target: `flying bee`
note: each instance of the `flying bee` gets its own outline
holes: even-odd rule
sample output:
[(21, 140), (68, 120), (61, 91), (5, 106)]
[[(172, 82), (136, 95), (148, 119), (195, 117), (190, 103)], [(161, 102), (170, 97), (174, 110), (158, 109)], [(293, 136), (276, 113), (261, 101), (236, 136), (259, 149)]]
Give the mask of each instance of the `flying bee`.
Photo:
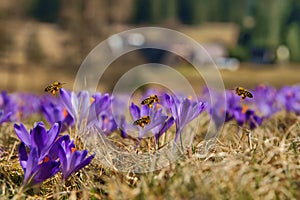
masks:
[(142, 105), (148, 105), (149, 108), (152, 108), (153, 105), (152, 104), (156, 102), (159, 103), (159, 101), (157, 95), (152, 95), (148, 97), (141, 102)]
[(243, 98), (242, 99), (243, 101), (246, 97), (253, 98), (253, 94), (245, 89), (246, 88), (241, 87), (238, 87), (235, 89), (235, 93)]
[(143, 128), (145, 128), (143, 127), (151, 122), (151, 121), (149, 116), (144, 116), (139, 119), (133, 122), (134, 123), (132, 124), (137, 126), (138, 125)]
[(53, 95), (57, 94), (55, 93), (58, 92), (61, 87), (62, 89), (62, 85), (65, 83), (57, 82), (55, 82), (50, 85), (46, 87), (44, 91), (47, 92), (49, 92)]

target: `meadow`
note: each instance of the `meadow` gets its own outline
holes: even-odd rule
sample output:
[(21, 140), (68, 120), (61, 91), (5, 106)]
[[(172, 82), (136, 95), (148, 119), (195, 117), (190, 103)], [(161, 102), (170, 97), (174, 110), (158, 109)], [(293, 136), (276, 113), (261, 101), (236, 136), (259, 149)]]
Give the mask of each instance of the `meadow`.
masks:
[[(235, 79), (226, 72), (222, 72), (225, 77), (225, 84), (230, 88), (238, 82), (242, 85), (249, 85), (255, 97), (243, 99), (228, 88), (226, 103), (228, 107), (225, 122), (217, 138), (209, 140), (205, 138), (211, 116), (216, 117), (209, 110), (216, 105), (206, 105), (205, 109), (200, 108), (202, 104), (196, 101), (185, 98), (173, 103), (167, 95), (161, 104), (168, 108), (166, 112), (168, 119), (173, 117), (175, 122), (159, 137), (165, 137), (167, 142), (172, 142), (174, 137), (182, 132), (177, 132), (177, 127), (186, 126), (188, 130), (190, 123), (182, 124), (183, 119), (187, 118), (172, 112), (172, 105), (178, 103), (178, 106), (190, 110), (199, 109), (197, 116), (189, 117), (191, 123), (196, 117), (198, 121), (197, 128), (192, 144), (183, 149), (178, 160), (169, 163), (161, 169), (145, 173), (137, 173), (133, 170), (124, 171), (112, 166), (105, 165), (95, 158), (89, 163), (66, 178), (64, 172), (60, 172), (34, 185), (31, 179), (24, 183), (24, 169), (20, 165), (20, 138), (17, 134), (15, 123), (23, 123), (27, 130), (37, 127), (36, 122), (43, 121), (47, 130), (55, 124), (56, 118), (51, 118), (46, 105), (52, 104), (61, 116), (62, 128), (60, 135), (69, 135), (73, 139), (77, 149), (82, 151), (88, 149), (88, 156), (94, 155), (91, 147), (78, 137), (80, 130), (80, 118), (75, 116), (71, 108), (68, 109), (68, 99), (62, 99), (72, 93), (67, 90), (59, 90), (55, 96), (16, 93), (1, 94), (0, 106), (2, 118), (8, 107), (15, 105), (12, 114), (0, 124), (0, 193), (1, 199), (148, 199), (300, 199), (300, 171), (299, 155), (300, 149), (300, 104), (300, 90), (298, 85), (282, 87), (278, 81), (277, 88), (265, 84), (261, 86), (261, 80), (255, 80), (250, 83), (241, 83), (244, 79), (240, 75)], [(155, 142), (155, 137), (140, 140), (139, 150), (130, 148), (136, 144), (137, 139), (122, 135), (120, 127), (114, 128), (107, 123), (114, 123), (108, 118), (102, 121), (101, 131), (105, 130), (105, 136), (131, 155), (133, 160), (139, 154), (158, 151), (166, 147)], [(158, 112), (159, 107), (150, 108), (142, 105), (130, 105), (132, 120), (140, 119), (134, 113), (144, 109), (152, 115), (152, 109)], [(102, 106), (106, 95), (100, 95), (92, 100), (88, 101), (88, 105)], [(139, 133), (143, 134), (151, 122), (143, 127), (138, 127)], [(69, 123), (66, 119), (68, 115), (72, 116), (75, 124)], [(29, 155), (33, 147), (26, 146), (26, 151)], [(79, 100), (91, 97), (77, 96)], [(7, 103), (6, 99), (12, 99), (13, 104)], [(190, 74), (184, 69), (180, 69), (182, 73)], [(214, 144), (205, 152), (210, 143)], [(37, 107), (32, 106), (37, 99)], [(289, 81), (297, 81), (296, 77)], [(32, 173), (33, 180), (36, 174)], [(43, 157), (43, 163), (47, 162)]]

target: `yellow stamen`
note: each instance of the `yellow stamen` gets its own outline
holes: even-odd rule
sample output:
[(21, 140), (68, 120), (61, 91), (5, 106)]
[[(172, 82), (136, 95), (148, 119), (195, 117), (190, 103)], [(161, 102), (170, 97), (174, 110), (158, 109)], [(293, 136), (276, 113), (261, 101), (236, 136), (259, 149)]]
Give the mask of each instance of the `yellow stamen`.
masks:
[(76, 150), (76, 148), (74, 146), (72, 149), (71, 147), (71, 151), (73, 154)]
[(49, 162), (50, 160), (51, 159), (47, 156), (45, 156), (44, 159), (39, 162), (39, 165), (45, 162)]
[(92, 104), (95, 100), (93, 97), (90, 97), (90, 104)]
[(242, 107), (242, 113), (245, 114), (247, 112), (248, 108), (248, 106), (244, 105)]
[(63, 116), (66, 117), (67, 117), (68, 113), (65, 107), (63, 110)]

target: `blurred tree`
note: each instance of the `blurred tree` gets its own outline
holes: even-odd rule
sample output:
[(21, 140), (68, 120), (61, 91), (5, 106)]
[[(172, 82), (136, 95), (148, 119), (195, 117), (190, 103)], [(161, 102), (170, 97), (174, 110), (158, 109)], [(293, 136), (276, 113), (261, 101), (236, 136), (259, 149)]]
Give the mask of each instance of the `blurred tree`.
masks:
[(290, 51), (290, 57), (291, 61), (300, 62), (300, 12), (300, 2), (297, 0), (293, 0), (291, 4), (290, 3), (290, 8), (288, 13), (288, 17), (286, 20), (286, 25), (285, 27), (281, 29), (281, 37), (284, 39), (285, 43)]
[(163, 19), (168, 21), (171, 20), (171, 21), (174, 20), (176, 21), (177, 19), (177, 13), (178, 7), (177, 0), (166, 0), (162, 1), (162, 8), (161, 10)]
[(29, 14), (35, 18), (40, 21), (51, 22), (57, 22), (59, 14), (60, 8), (60, 0), (31, 0), (31, 4), (29, 10)]
[(300, 60), (300, 56), (299, 58), (300, 52), (300, 27), (298, 23), (294, 23), (290, 25), (287, 31), (286, 42), (287, 45), (290, 51), (290, 57), (291, 61), (299, 62)]
[(192, 24), (192, 16), (193, 18), (192, 11), (192, 7), (193, 5), (191, 0), (178, 0), (178, 16), (181, 22), (185, 24)]
[(133, 21), (135, 23), (149, 23), (151, 19), (151, 0), (135, 0), (134, 4), (134, 8)]

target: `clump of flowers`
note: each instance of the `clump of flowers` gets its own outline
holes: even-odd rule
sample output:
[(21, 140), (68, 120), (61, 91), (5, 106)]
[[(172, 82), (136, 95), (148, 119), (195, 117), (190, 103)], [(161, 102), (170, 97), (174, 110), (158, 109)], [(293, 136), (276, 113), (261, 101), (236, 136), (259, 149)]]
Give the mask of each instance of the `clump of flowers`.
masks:
[(177, 140), (179, 136), (181, 136), (182, 132), (186, 125), (202, 113), (206, 105), (206, 104), (200, 101), (193, 101), (187, 98), (181, 99), (165, 94), (164, 98), (173, 117), (175, 121), (176, 129), (175, 137), (175, 141)]
[(76, 150), (75, 146), (73, 141), (70, 141), (69, 135), (59, 136), (61, 129), (61, 122), (54, 123), (52, 127), (47, 131), (43, 122), (38, 122), (33, 129), (28, 132), (24, 125), (21, 123), (20, 125), (16, 124), (13, 126), (18, 137), (21, 141), (19, 148), (19, 156), (20, 164), (24, 172), (24, 177), (23, 186), (32, 186), (41, 184), (45, 180), (53, 176), (61, 170), (63, 179), (65, 180), (74, 172), (79, 170), (90, 163), (95, 155), (87, 156), (87, 150), (81, 151)]
[[(60, 135), (71, 128), (78, 130), (93, 127), (102, 135), (107, 136), (120, 131), (122, 138), (127, 137), (128, 133), (133, 130), (137, 133), (137, 140), (141, 141), (143, 137), (150, 133), (158, 148), (160, 137), (175, 126), (175, 141), (182, 140), (183, 131), (188, 124), (198, 117), (206, 108), (219, 129), (224, 122), (235, 120), (238, 125), (251, 130), (261, 125), (263, 121), (269, 118), (279, 111), (283, 110), (300, 115), (300, 86), (284, 87), (279, 90), (267, 85), (259, 85), (252, 91), (254, 98), (241, 100), (232, 90), (227, 90), (225, 103), (221, 98), (212, 105), (207, 103), (209, 98), (208, 93), (204, 93), (202, 97), (203, 101), (193, 100), (188, 98), (150, 91), (147, 95), (159, 94), (159, 100), (150, 106), (131, 103), (129, 107), (125, 105), (131, 116), (130, 122), (126, 121), (126, 115), (124, 111), (124, 103), (107, 94), (96, 93), (91, 95), (86, 91), (82, 91), (77, 94), (61, 88), (58, 97), (48, 96), (39, 97), (31, 94), (21, 94), (9, 95), (5, 92), (0, 93), (0, 125), (5, 122), (17, 122), (36, 113), (41, 113), (52, 127), (48, 130), (43, 122), (38, 122), (29, 132), (22, 123), (14, 125), (15, 132), (21, 141), (19, 148), (19, 160), (24, 173), (23, 186), (30, 186), (39, 185), (44, 181), (61, 171), (63, 180), (65, 180), (72, 174), (90, 163), (95, 155), (87, 156), (88, 150), (80, 151), (76, 149), (74, 142), (69, 135)], [(139, 126), (132, 123), (146, 116), (150, 118), (149, 122)], [(115, 113), (112, 112), (112, 102), (123, 109), (115, 108)]]
[(12, 98), (12, 97), (8, 95), (6, 91), (2, 91), (0, 94), (0, 125), (4, 122), (12, 121), (16, 120), (16, 116), (17, 110), (16, 104)]

